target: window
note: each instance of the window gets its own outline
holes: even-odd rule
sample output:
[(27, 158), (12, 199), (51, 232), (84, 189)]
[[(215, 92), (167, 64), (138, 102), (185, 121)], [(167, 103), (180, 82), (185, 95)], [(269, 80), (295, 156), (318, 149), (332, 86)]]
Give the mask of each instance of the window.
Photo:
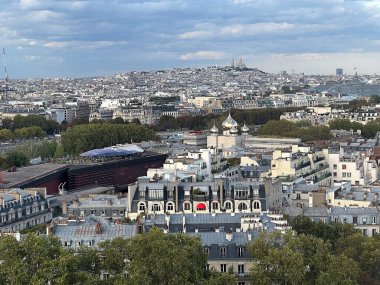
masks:
[(209, 253), (209, 248), (208, 247), (204, 247), (203, 249), (204, 253), (208, 255)]
[(346, 172), (342, 172), (342, 177), (346, 177)]
[(372, 236), (376, 235), (377, 233), (376, 229), (372, 229)]
[(300, 193), (296, 193), (296, 200), (300, 200), (301, 198), (301, 194)]
[(213, 202), (212, 205), (212, 209), (214, 210), (218, 210), (219, 208), (219, 203), (217, 202)]
[(232, 209), (232, 205), (231, 202), (226, 202), (225, 204), (225, 208), (228, 210)]
[(105, 215), (105, 210), (101, 210), (101, 215)]
[(346, 169), (346, 164), (342, 164), (342, 169)]
[(373, 216), (372, 219), (372, 223), (375, 224), (376, 224), (376, 216)]
[(337, 169), (337, 164), (333, 164), (333, 169)]
[(363, 229), (363, 235), (366, 236), (367, 236), (367, 229)]
[(224, 273), (227, 272), (227, 268), (226, 264), (221, 264), (220, 267), (220, 271)]
[(353, 217), (353, 224), (356, 225), (357, 224), (357, 220), (358, 218), (357, 217)]
[(245, 285), (245, 282), (244, 281), (240, 281), (236, 284), (241, 285)]
[(244, 247), (239, 247), (238, 252), (238, 256), (241, 257), (244, 255)]
[(239, 264), (238, 267), (238, 274), (244, 274), (244, 264)]
[(124, 210), (120, 210), (120, 215), (124, 215)]
[(333, 172), (333, 176), (336, 177), (337, 177), (337, 172)]
[(226, 247), (221, 247), (220, 250), (220, 256), (223, 257), (226, 255)]
[(163, 199), (163, 189), (149, 189), (149, 198), (151, 199), (155, 199), (155, 200), (159, 199)]
[(173, 211), (174, 209), (174, 207), (172, 203), (169, 203), (167, 206), (167, 210), (169, 211)]
[(247, 206), (246, 203), (240, 203), (238, 207), (239, 211), (246, 210), (247, 210)]
[(184, 203), (184, 210), (191, 210), (191, 208), (190, 203)]
[(365, 217), (362, 218), (362, 223), (365, 224), (367, 224), (367, 218)]
[(248, 194), (248, 190), (236, 190), (235, 193), (235, 198), (240, 198), (247, 199), (249, 195)]
[(145, 204), (140, 204), (139, 207), (139, 211), (145, 211)]
[(253, 208), (257, 210), (258, 209), (260, 209), (260, 203), (257, 201), (256, 200), (253, 204)]
[(161, 211), (161, 206), (158, 204), (153, 204), (151, 208), (152, 211), (154, 212)]
[(351, 177), (351, 172), (347, 172), (347, 177)]

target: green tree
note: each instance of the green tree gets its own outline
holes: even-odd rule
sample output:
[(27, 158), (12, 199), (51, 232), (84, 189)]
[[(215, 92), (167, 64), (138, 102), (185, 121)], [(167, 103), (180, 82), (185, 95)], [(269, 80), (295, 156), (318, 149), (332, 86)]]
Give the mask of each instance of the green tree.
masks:
[(0, 140), (3, 141), (7, 141), (13, 138), (13, 134), (11, 130), (9, 129), (1, 129), (0, 132)]
[(24, 166), (28, 164), (30, 158), (27, 157), (23, 152), (19, 151), (16, 150), (7, 154), (6, 160), (8, 161), (8, 165), (17, 167)]
[(148, 285), (159, 284), (204, 284), (207, 272), (206, 267), (207, 259), (205, 255), (199, 238), (194, 237), (190, 237), (184, 234), (166, 234), (156, 228), (152, 228), (149, 232), (142, 235), (138, 235), (133, 238), (128, 240), (127, 246), (128, 258), (129, 261), (128, 266), (129, 278), (132, 284), (144, 284)]
[(235, 285), (237, 281), (237, 279), (235, 275), (234, 274), (217, 272), (218, 271), (212, 270), (209, 274), (209, 276), (207, 282), (204, 283), (207, 285)]

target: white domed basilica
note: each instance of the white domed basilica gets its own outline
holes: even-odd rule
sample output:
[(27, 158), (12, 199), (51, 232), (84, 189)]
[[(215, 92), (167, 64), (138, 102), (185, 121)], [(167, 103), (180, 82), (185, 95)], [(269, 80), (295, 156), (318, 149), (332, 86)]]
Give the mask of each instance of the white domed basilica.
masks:
[(213, 148), (224, 149), (229, 147), (240, 146), (244, 145), (245, 138), (248, 134), (249, 130), (245, 123), (241, 130), (242, 132), (240, 135), (238, 132), (238, 124), (232, 117), (230, 113), (229, 113), (228, 117), (224, 120), (222, 124), (223, 129), (223, 133), (221, 136), (218, 129), (215, 125), (210, 129), (211, 134), (207, 136), (207, 148)]

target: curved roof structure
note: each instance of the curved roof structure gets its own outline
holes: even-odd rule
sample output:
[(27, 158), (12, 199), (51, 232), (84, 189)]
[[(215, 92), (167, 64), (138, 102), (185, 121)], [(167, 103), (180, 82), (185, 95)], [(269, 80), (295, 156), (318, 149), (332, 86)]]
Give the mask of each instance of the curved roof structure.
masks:
[(216, 124), (214, 124), (210, 131), (213, 133), (218, 133), (219, 131), (217, 127), (214, 125)]
[(237, 127), (238, 125), (238, 123), (232, 118), (230, 112), (227, 118), (222, 124), (223, 128), (227, 128), (229, 129), (233, 127)]
[(129, 144), (126, 144), (122, 145), (118, 145), (101, 149), (94, 149), (80, 154), (81, 157), (107, 157), (124, 156), (131, 155), (144, 152), (144, 150), (138, 146), (137, 145)]
[(249, 128), (247, 127), (245, 121), (244, 124), (242, 128), (242, 132), (246, 132), (244, 133), (249, 132)]

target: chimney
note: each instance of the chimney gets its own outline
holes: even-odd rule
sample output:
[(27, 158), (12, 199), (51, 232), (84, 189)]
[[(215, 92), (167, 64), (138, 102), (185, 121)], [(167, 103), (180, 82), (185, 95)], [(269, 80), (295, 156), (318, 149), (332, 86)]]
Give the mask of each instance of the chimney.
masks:
[(226, 232), (226, 237), (227, 241), (232, 241), (233, 236), (232, 232), (228, 232), (230, 231)]
[(67, 214), (68, 210), (67, 203), (66, 199), (65, 201), (62, 201), (62, 214)]
[(97, 222), (95, 228), (95, 232), (98, 236), (99, 235), (102, 233), (102, 228), (100, 222)]
[(168, 230), (169, 229), (170, 221), (170, 216), (171, 215), (165, 214), (165, 219)]

